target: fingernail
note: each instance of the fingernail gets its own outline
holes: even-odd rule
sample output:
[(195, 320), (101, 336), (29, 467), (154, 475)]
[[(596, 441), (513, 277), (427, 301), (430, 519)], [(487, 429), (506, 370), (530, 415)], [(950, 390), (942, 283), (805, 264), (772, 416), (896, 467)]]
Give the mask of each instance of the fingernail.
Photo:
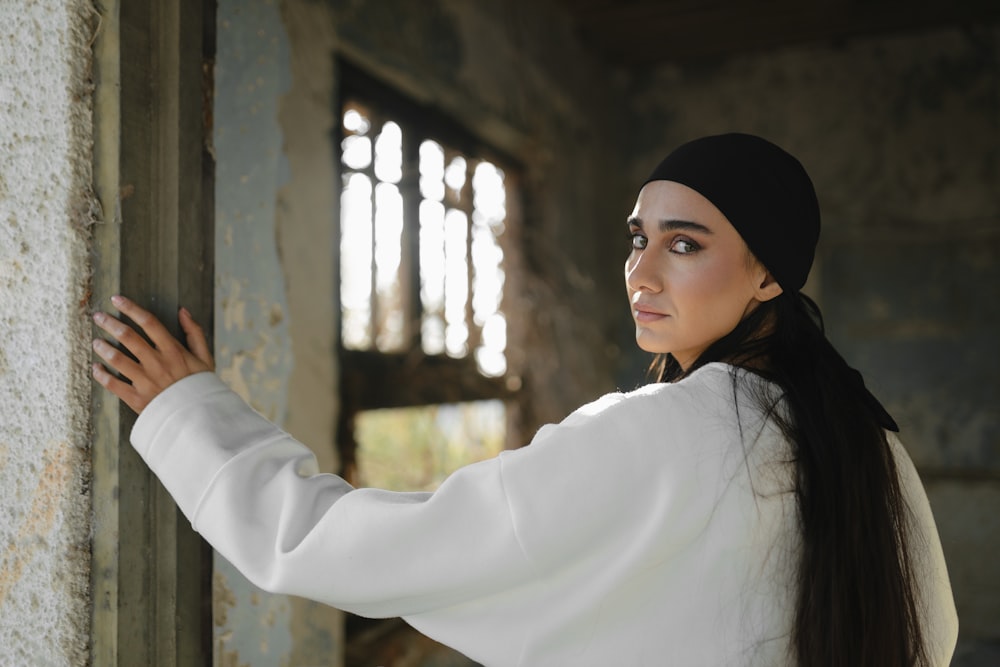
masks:
[(189, 317), (192, 317), (190, 312), (187, 308), (182, 306), (180, 309), (180, 312)]
[(119, 295), (113, 295), (110, 299), (114, 305), (119, 306), (126, 302), (125, 298)]
[(101, 323), (105, 322), (106, 316), (103, 312), (98, 311), (93, 314), (93, 318), (96, 322)]

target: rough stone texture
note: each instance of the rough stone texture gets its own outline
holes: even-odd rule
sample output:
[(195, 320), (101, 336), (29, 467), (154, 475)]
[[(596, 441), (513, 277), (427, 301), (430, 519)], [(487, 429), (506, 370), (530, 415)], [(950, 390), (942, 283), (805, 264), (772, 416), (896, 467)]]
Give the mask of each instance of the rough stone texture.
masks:
[(904, 440), (927, 481), (948, 560), (961, 622), (957, 665), (994, 665), (1000, 638), (997, 604), (1000, 572), (993, 564), (1000, 540), (1000, 482), (996, 481), (1000, 458), (1000, 361), (995, 348), (1000, 335), (1000, 188), (1000, 27), (994, 25), (893, 37), (857, 39), (835, 48), (802, 48), (738, 58), (699, 67), (660, 67), (635, 78), (629, 95), (639, 131), (632, 136), (634, 178), (641, 178), (670, 147), (697, 135), (736, 130), (763, 134), (800, 157), (816, 183), (825, 220), (811, 291), (823, 305), (831, 338), (900, 421)]
[(0, 5), (0, 405), (4, 405), (0, 429), (0, 663), (15, 665), (86, 664), (89, 620), (89, 566), (88, 421), (90, 394), (88, 367), (90, 328), (85, 312), (88, 269), (87, 229), (94, 219), (90, 192), (91, 172), (90, 42), (94, 28), (89, 1), (78, 0), (39, 0)]

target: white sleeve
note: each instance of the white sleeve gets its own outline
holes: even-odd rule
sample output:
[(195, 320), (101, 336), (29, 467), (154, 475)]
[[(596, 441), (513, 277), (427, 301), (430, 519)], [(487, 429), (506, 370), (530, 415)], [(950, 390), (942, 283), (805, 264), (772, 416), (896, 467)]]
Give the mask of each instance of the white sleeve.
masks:
[(400, 493), (354, 488), (336, 475), (318, 474), (313, 452), (251, 409), (211, 373), (203, 373), (183, 379), (158, 396), (141, 414), (131, 435), (133, 445), (174, 498), (195, 529), (252, 582), (266, 590), (311, 598), (352, 612), (372, 616), (398, 616), (416, 614), (485, 596), (535, 576), (514, 532), (499, 459), (469, 466), (450, 476), (436, 493)]
[(912, 461), (895, 434), (889, 432), (888, 439), (897, 469), (902, 492), (910, 512), (909, 536), (915, 577), (919, 590), (919, 600), (922, 613), (922, 627), (930, 665), (949, 665), (956, 645), (958, 633), (958, 619), (946, 564), (932, 511), (922, 483)]

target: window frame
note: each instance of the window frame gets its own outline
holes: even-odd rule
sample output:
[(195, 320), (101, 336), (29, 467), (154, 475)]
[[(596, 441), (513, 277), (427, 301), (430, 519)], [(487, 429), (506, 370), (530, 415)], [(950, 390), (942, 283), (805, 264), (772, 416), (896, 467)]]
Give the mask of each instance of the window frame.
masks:
[[(345, 411), (341, 416), (341, 443), (353, 441), (348, 423), (361, 410), (497, 399), (506, 400), (513, 396), (505, 375), (490, 378), (479, 372), (471, 347), (467, 355), (457, 358), (442, 354), (427, 354), (422, 351), (419, 327), (410, 325), (410, 339), (402, 352), (348, 349), (344, 345), (341, 326), (336, 333)], [(420, 313), (420, 276), (418, 227), (412, 221), (417, 220), (420, 200), (417, 172), (419, 145), (425, 138), (437, 141), (447, 150), (457, 150), (467, 158), (488, 160), (510, 174), (521, 170), (518, 161), (479, 139), (455, 120), (431, 105), (414, 100), (380, 81), (346, 59), (338, 61), (337, 126), (333, 129), (338, 168), (344, 173), (341, 144), (346, 134), (341, 122), (346, 103), (351, 99), (378, 110), (379, 114), (399, 124), (403, 131), (403, 177), (399, 184), (403, 199), (405, 221), (402, 236), (406, 317)], [(340, 310), (340, 266), (338, 244), (337, 299)], [(517, 177), (504, 180), (509, 199), (511, 183)], [(507, 298), (501, 308), (506, 313)], [(344, 461), (354, 461), (350, 453)], [(344, 186), (338, 182), (338, 192)]]

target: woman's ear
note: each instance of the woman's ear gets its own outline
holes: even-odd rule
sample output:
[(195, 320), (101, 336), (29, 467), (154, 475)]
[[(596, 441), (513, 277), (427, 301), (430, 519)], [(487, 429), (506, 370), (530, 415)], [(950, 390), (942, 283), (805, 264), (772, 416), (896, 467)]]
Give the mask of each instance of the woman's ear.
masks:
[(762, 266), (758, 264), (758, 271), (756, 271), (754, 276), (755, 284), (755, 298), (762, 303), (770, 300), (778, 296), (783, 293), (783, 289), (769, 272)]

